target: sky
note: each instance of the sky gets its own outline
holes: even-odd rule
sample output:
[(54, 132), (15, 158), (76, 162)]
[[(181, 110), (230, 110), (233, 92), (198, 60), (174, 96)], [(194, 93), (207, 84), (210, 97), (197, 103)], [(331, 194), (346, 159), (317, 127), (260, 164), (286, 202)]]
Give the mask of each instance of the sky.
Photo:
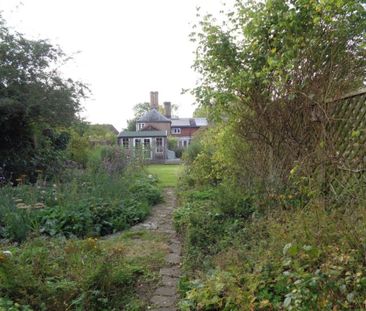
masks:
[(178, 115), (182, 117), (190, 117), (195, 109), (193, 97), (188, 94), (182, 95), (182, 89), (193, 88), (198, 77), (191, 67), (193, 63), (195, 46), (190, 42), (188, 37), (193, 25), (197, 21), (196, 8), (200, 7), (201, 14), (207, 12), (215, 15), (224, 7), (220, 0), (50, 0), (0, 0), (0, 12), (10, 28), (22, 33), (29, 39), (49, 39), (52, 44), (58, 45), (74, 59), (62, 68), (63, 76), (83, 81), (88, 85), (92, 93), (90, 97), (83, 102), (84, 109), (82, 116), (91, 123), (112, 123), (119, 131), (126, 126), (126, 120), (133, 118), (133, 106), (138, 103), (149, 101), (150, 91), (159, 91), (159, 103), (169, 101), (179, 106)]

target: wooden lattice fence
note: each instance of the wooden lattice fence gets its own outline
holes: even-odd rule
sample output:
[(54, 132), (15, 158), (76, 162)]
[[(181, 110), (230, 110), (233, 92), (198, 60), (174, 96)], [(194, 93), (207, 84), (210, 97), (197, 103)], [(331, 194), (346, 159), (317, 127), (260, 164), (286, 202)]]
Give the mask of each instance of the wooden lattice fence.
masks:
[(363, 189), (366, 193), (366, 89), (362, 89), (357, 92), (345, 96), (328, 102), (330, 106), (330, 122), (326, 132), (327, 157), (331, 160), (325, 174), (326, 178), (326, 183), (331, 194), (337, 198), (343, 198), (356, 195)]

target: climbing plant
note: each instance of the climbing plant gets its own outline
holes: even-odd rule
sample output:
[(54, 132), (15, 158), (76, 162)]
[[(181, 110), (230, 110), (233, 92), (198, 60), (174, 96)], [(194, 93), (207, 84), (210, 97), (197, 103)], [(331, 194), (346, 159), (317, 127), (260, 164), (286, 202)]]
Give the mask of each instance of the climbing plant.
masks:
[[(192, 36), (197, 45), (195, 67), (201, 77), (197, 86), (193, 91), (201, 106), (209, 108), (210, 115), (213, 119), (233, 122), (234, 140), (250, 142), (253, 162), (252, 169), (263, 172), (265, 182), (274, 185), (280, 180), (285, 182), (295, 162), (305, 164), (312, 170), (323, 160), (318, 157), (317, 149), (322, 143), (324, 131), (330, 119), (326, 98), (337, 96), (362, 85), (365, 76), (366, 62), (365, 46), (366, 12), (361, 0), (329, 0), (321, 1), (299, 0), (270, 0), (264, 1), (236, 2), (235, 8), (224, 17), (224, 23), (220, 24), (211, 16), (204, 16)], [(241, 156), (236, 159), (241, 162)]]

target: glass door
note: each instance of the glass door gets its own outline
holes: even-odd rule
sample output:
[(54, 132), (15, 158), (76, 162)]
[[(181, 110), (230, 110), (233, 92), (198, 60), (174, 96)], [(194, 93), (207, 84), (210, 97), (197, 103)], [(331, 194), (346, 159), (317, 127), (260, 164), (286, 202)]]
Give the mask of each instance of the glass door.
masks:
[(144, 138), (143, 144), (144, 152), (144, 158), (147, 159), (152, 159), (152, 155), (151, 140), (150, 138)]

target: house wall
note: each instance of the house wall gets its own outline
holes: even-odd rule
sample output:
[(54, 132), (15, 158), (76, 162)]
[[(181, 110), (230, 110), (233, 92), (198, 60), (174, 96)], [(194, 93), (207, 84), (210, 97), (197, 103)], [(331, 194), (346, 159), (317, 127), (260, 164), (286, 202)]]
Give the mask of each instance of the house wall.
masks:
[(163, 131), (167, 131), (168, 133), (169, 134), (171, 130), (171, 123), (165, 122), (139, 122), (137, 123), (136, 124), (136, 130), (139, 131), (138, 126), (137, 124), (142, 123), (146, 124), (145, 125), (145, 127), (150, 125), (158, 130)]
[[(133, 155), (135, 142), (134, 144), (134, 142), (136, 138), (141, 140), (141, 142), (142, 146), (145, 138), (149, 138), (150, 140), (150, 145), (151, 159), (149, 160), (165, 160), (168, 158), (167, 151), (168, 144), (167, 143), (167, 137), (160, 137), (158, 138), (162, 138), (163, 144), (163, 151), (161, 152), (157, 152), (157, 148), (156, 141), (157, 137), (138, 137), (134, 138), (130, 138), (128, 139), (129, 143), (129, 148), (125, 150), (127, 156), (129, 156)], [(122, 146), (123, 144), (123, 138), (119, 138), (118, 143), (118, 144)]]
[[(195, 132), (200, 128), (198, 127), (182, 127), (181, 129), (181, 133), (179, 134), (170, 134), (174, 137), (192, 137)], [(180, 127), (175, 127), (178, 128)]]

